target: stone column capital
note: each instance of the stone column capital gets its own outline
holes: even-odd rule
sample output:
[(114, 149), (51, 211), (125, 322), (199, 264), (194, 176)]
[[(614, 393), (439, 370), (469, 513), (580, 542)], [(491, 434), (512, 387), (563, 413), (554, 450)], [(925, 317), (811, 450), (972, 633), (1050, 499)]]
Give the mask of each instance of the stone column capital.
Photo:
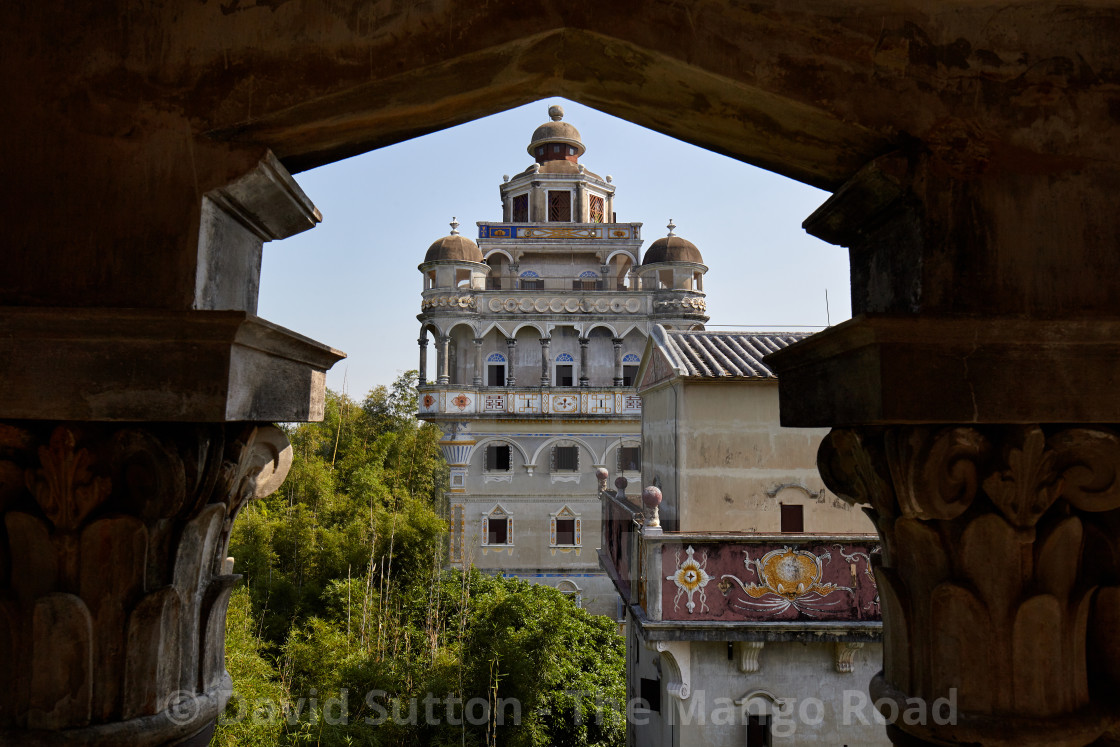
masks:
[(904, 708), (914, 697), (930, 705), (943, 698), (956, 698), (957, 718), (953, 724), (895, 722), (893, 728), (930, 743), (1088, 745), (1110, 729), (1120, 671), (1120, 648), (1112, 642), (1120, 613), (1120, 586), (1116, 582), (1114, 558), (1120, 557), (1120, 542), (1113, 528), (1120, 512), (1120, 436), (1115, 428), (1098, 425), (906, 425), (833, 429), (819, 447), (818, 466), (827, 487), (848, 502), (866, 505), (884, 544), (876, 575), (884, 623), (883, 672), (872, 681), (871, 694)]
[[(238, 578), (227, 552), (232, 522), (247, 501), (266, 496), (279, 488), (291, 465), (293, 451), (283, 431), (269, 423), (179, 424), (3, 421), (5, 450), (0, 455), (0, 474), (25, 474), (18, 484), (8, 481), (3, 516), (7, 541), (20, 550), (6, 555), (0, 591), (11, 603), (5, 607), (5, 687), (0, 693), (0, 742), (15, 743), (119, 744), (141, 734), (148, 743), (172, 743), (213, 723), (230, 697), (231, 685), (224, 658), (226, 605)], [(21, 733), (20, 729), (55, 731), (57, 740)], [(15, 704), (21, 697), (31, 704), (20, 722)]]

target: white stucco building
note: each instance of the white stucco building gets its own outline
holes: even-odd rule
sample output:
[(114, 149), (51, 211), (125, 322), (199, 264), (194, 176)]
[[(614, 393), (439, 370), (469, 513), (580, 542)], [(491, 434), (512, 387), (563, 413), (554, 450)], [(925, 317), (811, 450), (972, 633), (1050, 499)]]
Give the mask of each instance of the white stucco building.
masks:
[[(503, 213), (501, 222), (479, 222), (477, 242), (460, 234), (454, 221), (451, 234), (433, 243), (418, 268), (423, 276), (420, 346), (419, 418), (435, 422), (444, 430), (443, 451), (450, 465), (451, 560), (561, 588), (594, 613), (618, 615), (617, 593), (597, 562), (600, 510), (595, 470), (602, 467), (637, 484), (641, 473), (640, 400), (633, 386), (652, 323), (680, 329), (700, 328), (706, 320), (702, 277), (707, 269), (696, 246), (670, 232), (642, 253), (641, 223), (618, 221), (615, 209), (616, 188), (610, 176), (598, 176), (579, 161), (586, 149), (576, 128), (563, 120), (562, 108), (552, 106), (549, 120), (534, 131), (527, 149), (534, 163), (500, 185)], [(428, 341), (435, 345), (435, 367), (428, 367)]]
[(803, 745), (870, 747), (889, 744), (868, 697), (868, 684), (882, 664), (880, 601), (874, 566), (880, 543), (869, 518), (827, 490), (816, 468), (816, 454), (825, 430), (783, 428), (779, 423), (777, 379), (763, 357), (807, 336), (803, 333), (720, 332), (654, 328), (643, 356), (638, 388), (642, 398), (642, 485), (651, 489), (619, 496), (603, 485), (601, 559), (624, 600), (628, 697), (643, 704), (628, 723), (628, 744), (638, 747), (767, 747)]

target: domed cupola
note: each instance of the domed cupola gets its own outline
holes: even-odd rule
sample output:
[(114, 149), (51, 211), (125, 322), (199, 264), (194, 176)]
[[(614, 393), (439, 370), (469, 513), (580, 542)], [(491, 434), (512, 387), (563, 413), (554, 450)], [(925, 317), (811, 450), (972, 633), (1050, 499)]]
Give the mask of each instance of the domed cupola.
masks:
[(436, 261), (462, 261), (483, 263), (484, 259), (480, 249), (474, 241), (460, 234), (457, 229), (460, 225), (454, 217), (451, 223), (452, 229), (450, 234), (432, 243), (426, 253), (424, 263)]
[(565, 160), (576, 164), (579, 158), (586, 150), (578, 130), (572, 125), (562, 121), (564, 113), (560, 105), (551, 105), (548, 110), (551, 121), (541, 125), (534, 132), (527, 150), (539, 165), (551, 161)]
[(677, 226), (669, 224), (670, 231), (668, 235), (653, 242), (647, 250), (643, 259), (643, 266), (647, 265), (670, 262), (684, 262), (698, 264), (703, 264), (703, 259), (701, 253), (693, 243), (682, 237), (675, 235), (671, 230)]
[(453, 217), (450, 234), (432, 243), (427, 251), (423, 262), (417, 267), (425, 276), (424, 289), (464, 287), (480, 289), (485, 287), (485, 278), (491, 269), (485, 263), (482, 253), (476, 243), (458, 232), (459, 222)]
[(643, 289), (652, 290), (672, 290), (703, 291), (702, 279), (708, 268), (704, 265), (701, 253), (693, 243), (673, 233), (676, 227), (670, 218), (667, 235), (653, 242), (645, 253), (639, 272)]

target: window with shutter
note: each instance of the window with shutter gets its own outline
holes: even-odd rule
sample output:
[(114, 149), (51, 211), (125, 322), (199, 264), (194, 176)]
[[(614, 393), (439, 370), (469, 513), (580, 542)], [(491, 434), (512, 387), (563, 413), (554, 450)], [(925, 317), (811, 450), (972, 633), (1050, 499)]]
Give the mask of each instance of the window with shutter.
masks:
[(804, 527), (803, 506), (799, 505), (780, 504), (781, 516), (781, 532), (799, 533), (804, 532)]
[(619, 471), (640, 471), (641, 467), (641, 446), (627, 446), (619, 449)]
[(529, 195), (525, 194), (513, 197), (513, 207), (512, 218), (513, 222), (528, 222)]
[(599, 223), (603, 223), (605, 219), (604, 197), (590, 194), (589, 199), (589, 212), (591, 222)]
[(511, 470), (511, 447), (508, 445), (489, 445), (486, 450), (486, 471), (501, 471), (505, 472)]
[(566, 222), (571, 221), (571, 193), (568, 191), (548, 191), (549, 213), (549, 222)]
[(578, 470), (578, 446), (558, 446), (553, 449), (554, 465), (554, 471), (574, 471)]

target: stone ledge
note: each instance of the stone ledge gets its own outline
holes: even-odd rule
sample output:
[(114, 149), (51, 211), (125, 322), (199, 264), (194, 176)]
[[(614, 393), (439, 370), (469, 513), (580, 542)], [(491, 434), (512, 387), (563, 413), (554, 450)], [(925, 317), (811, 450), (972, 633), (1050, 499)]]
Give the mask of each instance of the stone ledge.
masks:
[(764, 360), (778, 375), (782, 426), (796, 427), (835, 427), (916, 423), (1120, 423), (1120, 320), (1028, 320), (1016, 318), (916, 317), (861, 315), (767, 356)]
[(785, 641), (808, 642), (880, 642), (882, 638), (882, 621), (848, 621), (734, 622), (706, 621), (654, 621), (649, 619), (639, 605), (629, 604), (629, 610), (643, 639), (647, 641), (753, 641), (776, 642)]
[(324, 414), (325, 371), (346, 355), (339, 351), (242, 311), (166, 311), (125, 309), (15, 308), (0, 308), (0, 416), (15, 419), (193, 422), (320, 420)]

